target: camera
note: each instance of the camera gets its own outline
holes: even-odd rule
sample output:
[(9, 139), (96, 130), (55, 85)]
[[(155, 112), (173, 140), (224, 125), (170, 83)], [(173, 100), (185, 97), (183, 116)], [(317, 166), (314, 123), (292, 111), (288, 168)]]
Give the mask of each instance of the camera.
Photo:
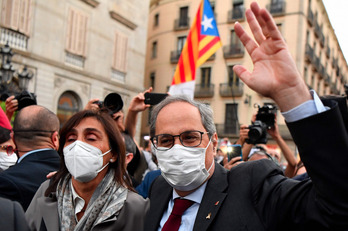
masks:
[[(27, 91), (23, 91), (19, 94), (17, 96), (16, 94), (14, 99), (17, 99), (18, 103), (18, 111), (24, 108), (25, 107), (32, 105), (37, 105), (36, 96), (34, 93), (31, 93)], [(2, 101), (6, 101), (6, 100), (10, 95), (7, 93), (3, 93), (0, 98)]]
[(252, 144), (266, 144), (267, 142), (267, 129), (274, 127), (275, 117), (275, 116), (277, 109), (274, 105), (266, 104), (265, 105), (261, 107), (258, 104), (258, 112), (256, 116), (256, 120), (247, 128), (249, 128), (249, 132), (248, 133), (249, 139), (246, 140), (247, 143)]
[(109, 112), (111, 115), (119, 111), (123, 108), (123, 101), (121, 97), (118, 93), (110, 93), (105, 97), (104, 101), (96, 101), (92, 103), (99, 105), (97, 106), (100, 108), (106, 108)]

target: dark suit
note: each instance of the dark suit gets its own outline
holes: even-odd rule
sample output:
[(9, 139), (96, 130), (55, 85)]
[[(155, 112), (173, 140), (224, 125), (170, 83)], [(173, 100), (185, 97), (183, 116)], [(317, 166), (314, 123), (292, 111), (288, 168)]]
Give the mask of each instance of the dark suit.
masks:
[[(229, 172), (222, 168), (219, 164), (215, 164), (215, 171), (208, 183), (201, 202), (194, 225), (194, 230), (200, 231), (209, 230), (258, 230), (334, 230), (348, 226), (348, 172), (346, 167), (348, 163), (348, 137), (340, 111), (337, 105), (325, 112), (288, 124), (291, 133), (299, 149), (303, 161), (312, 180), (300, 182), (284, 177), (281, 170), (271, 161), (267, 160), (254, 161), (243, 163), (233, 168)], [(145, 221), (145, 231), (158, 230), (159, 223), (172, 195), (172, 189), (161, 175), (154, 181), (149, 195), (150, 201), (150, 208)]]
[(21, 160), (21, 162), (0, 173), (0, 197), (7, 198), (11, 200), (18, 201), (22, 206), (25, 211), (30, 203), (35, 193), (39, 187), (46, 179), (46, 175), (50, 172), (58, 170), (60, 161), (60, 159), (58, 154), (55, 150), (52, 149), (48, 150), (44, 150), (32, 153)]
[(23, 209), (18, 202), (15, 202), (7, 199), (1, 198), (0, 199), (0, 224), (1, 230), (12, 231), (28, 231), (30, 230), (25, 218)]

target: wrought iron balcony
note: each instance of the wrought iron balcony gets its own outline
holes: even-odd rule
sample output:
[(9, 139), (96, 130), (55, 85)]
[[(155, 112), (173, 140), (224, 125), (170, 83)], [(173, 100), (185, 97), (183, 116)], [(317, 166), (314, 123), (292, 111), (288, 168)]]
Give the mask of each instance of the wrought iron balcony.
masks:
[(305, 49), (305, 56), (307, 60), (307, 61), (311, 62), (313, 61), (313, 57), (314, 53), (313, 49), (307, 42)]
[(195, 87), (194, 97), (197, 98), (210, 98), (214, 96), (214, 89), (215, 85), (210, 83), (211, 84), (196, 84)]
[(189, 28), (189, 26), (190, 18), (188, 17), (186, 18), (180, 18), (175, 20), (174, 23), (174, 30), (184, 30)]
[(320, 61), (319, 57), (314, 54), (312, 62), (313, 66), (313, 70), (315, 71), (319, 71), (320, 69)]
[(325, 54), (326, 53), (327, 58), (330, 58), (331, 50), (329, 46), (327, 46), (326, 50)]
[(329, 73), (325, 73), (324, 83), (326, 87), (327, 86), (330, 84), (330, 79), (331, 79), (329, 75), (327, 74)]
[(238, 136), (239, 134), (239, 125), (237, 121), (232, 122), (234, 123), (224, 124), (215, 124), (218, 136), (221, 137), (227, 137)]
[(225, 97), (233, 97), (231, 96), (238, 97), (243, 96), (244, 90), (244, 83), (240, 82), (238, 83), (220, 83), (220, 87), (219, 90), (220, 96)]
[(319, 76), (320, 78), (324, 78), (325, 76), (325, 69), (324, 65), (320, 63), (319, 66), (319, 71), (318, 69)]
[(180, 57), (181, 53), (181, 51), (175, 50), (176, 51), (171, 51), (170, 60), (171, 63), (174, 64), (172, 63), (177, 63)]
[(286, 4), (286, 2), (284, 1), (278, 1), (280, 2), (272, 3), (267, 5), (267, 8), (271, 14), (277, 16), (277, 15), (281, 15), (285, 14)]
[(233, 9), (229, 11), (228, 12), (228, 17), (227, 21), (229, 22), (233, 22), (239, 20), (244, 20), (245, 18), (245, 11), (244, 6), (239, 6), (237, 7), (233, 7)]
[(231, 44), (223, 47), (224, 57), (225, 58), (239, 58), (244, 56), (244, 47), (239, 43), (235, 44)]
[(307, 20), (311, 27), (312, 25), (313, 27), (314, 19), (314, 15), (309, 5), (307, 13)]

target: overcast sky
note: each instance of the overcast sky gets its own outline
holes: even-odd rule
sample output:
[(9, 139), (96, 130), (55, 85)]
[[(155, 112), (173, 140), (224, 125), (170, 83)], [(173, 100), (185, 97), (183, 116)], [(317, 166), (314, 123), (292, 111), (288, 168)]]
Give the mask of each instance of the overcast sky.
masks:
[(323, 0), (325, 6), (332, 26), (338, 39), (341, 49), (345, 57), (346, 61), (348, 61), (348, 24), (347, 26), (348, 18), (348, 0)]

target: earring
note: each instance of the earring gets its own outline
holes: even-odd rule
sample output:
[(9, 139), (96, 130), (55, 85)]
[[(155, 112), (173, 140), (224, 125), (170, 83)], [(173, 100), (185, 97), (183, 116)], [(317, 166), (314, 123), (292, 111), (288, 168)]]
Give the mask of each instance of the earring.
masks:
[(109, 162), (112, 163), (116, 162), (115, 161), (114, 157), (113, 159), (112, 157)]

